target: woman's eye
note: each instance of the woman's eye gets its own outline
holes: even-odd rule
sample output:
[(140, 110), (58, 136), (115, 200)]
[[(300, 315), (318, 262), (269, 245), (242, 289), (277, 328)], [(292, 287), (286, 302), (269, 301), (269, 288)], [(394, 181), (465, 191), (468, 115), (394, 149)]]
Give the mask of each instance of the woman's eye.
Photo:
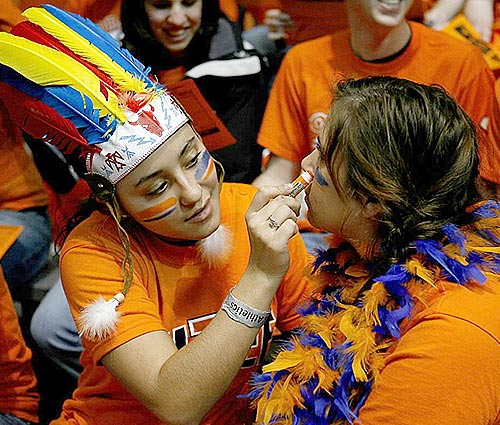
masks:
[(198, 152), (194, 157), (187, 162), (187, 168), (191, 168), (197, 164), (199, 160), (201, 153), (202, 152)]
[(150, 7), (161, 10), (167, 9), (171, 7), (171, 3), (169, 2), (160, 1), (156, 2), (155, 3), (154, 1), (149, 3)]
[(152, 190), (145, 194), (148, 196), (154, 196), (159, 195), (164, 192), (167, 188), (168, 187), (168, 183), (166, 182), (162, 182), (161, 184)]

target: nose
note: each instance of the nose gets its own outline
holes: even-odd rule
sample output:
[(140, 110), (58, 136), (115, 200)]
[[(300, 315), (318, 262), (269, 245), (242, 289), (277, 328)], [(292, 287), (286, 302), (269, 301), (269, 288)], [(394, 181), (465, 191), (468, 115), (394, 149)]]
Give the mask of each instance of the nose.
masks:
[(196, 179), (188, 176), (184, 176), (178, 180), (179, 188), (179, 200), (180, 204), (186, 207), (190, 207), (194, 205), (199, 202), (202, 197), (202, 188)]
[(172, 25), (180, 26), (184, 25), (184, 24), (186, 20), (186, 15), (183, 7), (180, 1), (175, 1), (172, 5), (169, 11), (169, 13), (167, 17), (167, 22)]
[(301, 163), (301, 166), (303, 170), (311, 172), (314, 176), (318, 163), (319, 157), (319, 153), (315, 148), (311, 153), (304, 158)]

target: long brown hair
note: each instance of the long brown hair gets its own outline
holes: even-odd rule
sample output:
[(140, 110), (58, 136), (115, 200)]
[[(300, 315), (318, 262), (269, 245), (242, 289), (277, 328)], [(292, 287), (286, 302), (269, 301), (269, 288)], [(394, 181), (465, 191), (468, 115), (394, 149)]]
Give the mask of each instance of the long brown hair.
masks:
[(369, 77), (361, 79), (341, 81), (334, 90), (334, 100), (326, 121), (323, 136), (325, 144), (323, 148), (330, 174), (335, 182), (335, 159), (340, 157), (346, 167), (347, 175), (345, 186), (347, 196), (352, 196), (361, 202), (375, 202), (381, 210), (377, 232), (377, 240), (381, 245), (377, 262), (383, 267), (399, 262), (407, 256), (414, 240), (442, 238), (441, 228), (445, 223), (464, 224), (469, 220), (465, 209), (480, 198), (476, 185), (478, 176), (477, 134), (474, 123), (449, 95), (440, 87), (422, 85), (406, 80), (389, 77)]

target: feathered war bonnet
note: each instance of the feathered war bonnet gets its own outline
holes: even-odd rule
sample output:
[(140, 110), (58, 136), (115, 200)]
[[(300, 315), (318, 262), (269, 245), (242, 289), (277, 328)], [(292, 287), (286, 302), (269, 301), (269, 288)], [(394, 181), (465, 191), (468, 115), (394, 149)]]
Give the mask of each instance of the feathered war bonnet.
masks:
[(80, 335), (92, 339), (103, 339), (114, 331), (120, 313), (115, 309), (124, 299), (132, 280), (132, 266), (127, 235), (116, 216), (115, 184), (135, 168), (191, 118), (163, 86), (154, 81), (149, 75), (149, 70), (126, 50), (121, 48), (112, 37), (91, 21), (49, 5), (27, 9), (23, 14), (28, 20), (17, 24), (10, 33), (0, 33), (0, 96), (9, 111), (11, 118), (20, 128), (33, 137), (50, 143), (67, 155), (78, 149), (84, 157), (88, 175), (87, 181), (96, 195), (104, 201), (117, 223), (120, 237), (126, 253), (122, 267), (124, 274), (123, 290), (107, 301), (101, 297), (82, 310), (79, 322)]

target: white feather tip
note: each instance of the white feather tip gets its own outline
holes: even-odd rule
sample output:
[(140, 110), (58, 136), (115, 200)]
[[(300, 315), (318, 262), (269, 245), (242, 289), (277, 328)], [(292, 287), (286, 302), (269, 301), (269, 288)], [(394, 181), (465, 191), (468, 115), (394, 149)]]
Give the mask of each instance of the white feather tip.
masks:
[(219, 266), (226, 261), (232, 248), (231, 237), (230, 231), (224, 226), (220, 225), (215, 232), (214, 232), (206, 238), (198, 242), (197, 245), (201, 258), (208, 263), (209, 267)]
[(107, 301), (101, 296), (83, 309), (78, 320), (79, 330), (79, 335), (90, 340), (98, 341), (104, 339), (112, 334), (116, 329), (116, 325), (120, 317), (121, 313), (116, 310), (117, 306), (122, 303), (125, 297), (122, 293), (118, 293), (111, 299)]

